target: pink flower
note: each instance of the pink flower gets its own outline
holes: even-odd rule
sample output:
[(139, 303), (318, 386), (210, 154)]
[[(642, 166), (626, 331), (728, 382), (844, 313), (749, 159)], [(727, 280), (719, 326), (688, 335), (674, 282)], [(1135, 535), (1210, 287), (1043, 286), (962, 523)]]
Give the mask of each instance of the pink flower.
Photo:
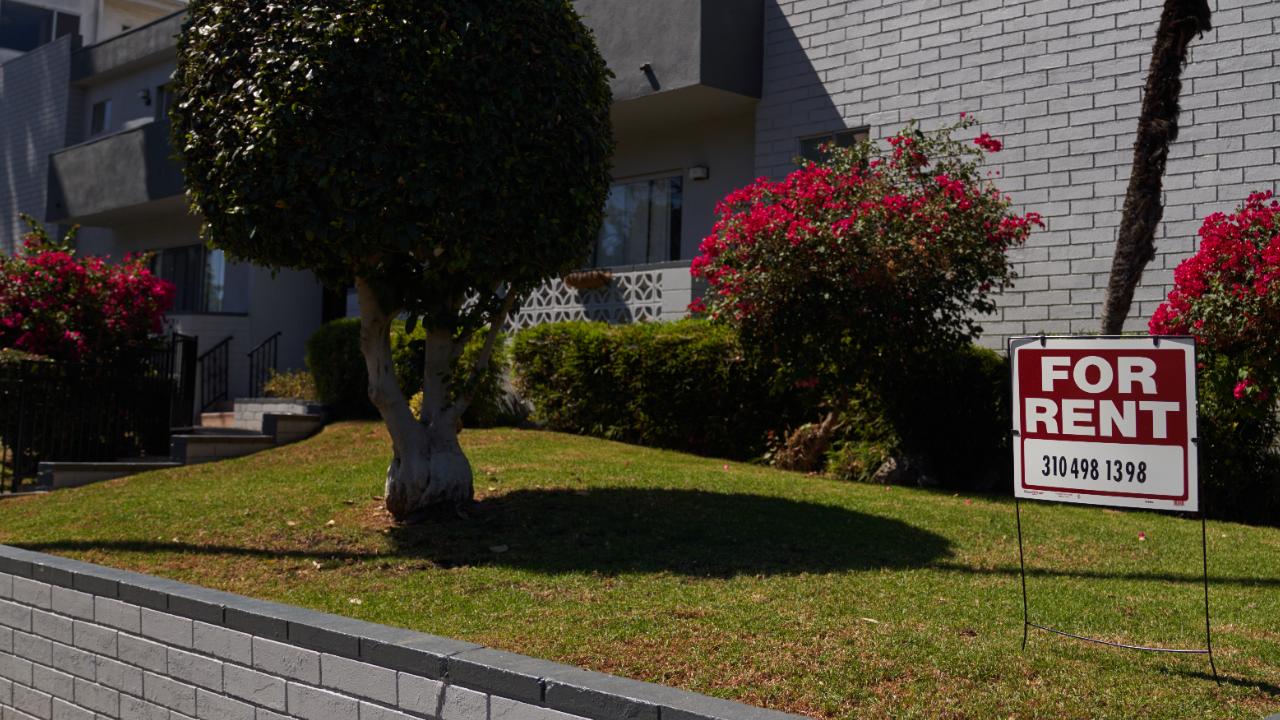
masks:
[(1141, 541), (1145, 541), (1146, 539), (1145, 533), (1140, 531), (1138, 534), (1138, 540)]
[(991, 137), (989, 133), (984, 133), (974, 140), (975, 143), (990, 153), (999, 152), (1002, 148), (1002, 143), (997, 139)]

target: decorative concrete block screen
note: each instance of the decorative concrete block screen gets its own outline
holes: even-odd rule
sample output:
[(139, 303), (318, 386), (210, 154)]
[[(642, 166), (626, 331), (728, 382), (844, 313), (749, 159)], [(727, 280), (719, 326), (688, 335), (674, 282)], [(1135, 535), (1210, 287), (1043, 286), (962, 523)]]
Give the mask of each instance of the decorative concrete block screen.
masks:
[(0, 545), (0, 715), (3, 719), (238, 720), (401, 720), (422, 719), (457, 720), (761, 720), (799, 717), (684, 691), (603, 674), (445, 638), (351, 619)]
[(533, 289), (520, 312), (508, 322), (507, 330), (518, 330), (541, 324), (574, 320), (587, 320), (617, 323), (657, 320), (674, 320), (684, 316), (696, 290), (695, 281), (689, 274), (689, 261), (675, 261), (647, 266), (631, 266), (612, 269), (613, 281), (607, 286), (586, 290), (568, 288), (561, 279), (555, 278)]

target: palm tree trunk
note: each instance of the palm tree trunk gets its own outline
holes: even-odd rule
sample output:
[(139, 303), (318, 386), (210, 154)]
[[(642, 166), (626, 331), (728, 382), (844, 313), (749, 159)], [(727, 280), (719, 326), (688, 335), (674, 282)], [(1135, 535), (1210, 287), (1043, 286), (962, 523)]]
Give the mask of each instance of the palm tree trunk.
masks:
[(1105, 299), (1100, 330), (1103, 335), (1120, 334), (1130, 309), (1134, 292), (1146, 266), (1155, 256), (1154, 236), (1163, 214), (1161, 190), (1170, 145), (1178, 135), (1179, 96), (1182, 88), (1181, 73), (1186, 61), (1187, 48), (1193, 37), (1211, 28), (1208, 0), (1166, 0), (1155, 39), (1134, 148), (1134, 159), (1121, 219), (1109, 282)]

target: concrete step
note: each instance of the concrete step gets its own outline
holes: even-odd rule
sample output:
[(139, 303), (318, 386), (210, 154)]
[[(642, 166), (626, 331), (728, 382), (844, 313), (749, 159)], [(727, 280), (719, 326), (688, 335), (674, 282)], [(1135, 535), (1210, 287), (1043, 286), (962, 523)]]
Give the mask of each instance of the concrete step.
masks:
[(111, 462), (39, 462), (37, 487), (48, 490), (76, 487), (158, 469), (181, 466), (182, 462), (177, 462), (168, 457), (160, 458), (136, 459)]
[(262, 434), (274, 436), (277, 446), (287, 444), (305, 439), (319, 430), (322, 424), (322, 416), (317, 413), (264, 413), (262, 417)]
[(276, 445), (276, 437), (259, 433), (241, 432), (206, 432), (172, 435), (171, 440), (171, 458), (186, 464), (196, 464), (243, 456), (271, 448)]
[(200, 414), (200, 426), (212, 428), (234, 428), (234, 422), (235, 414), (233, 410), (230, 412), (209, 412)]

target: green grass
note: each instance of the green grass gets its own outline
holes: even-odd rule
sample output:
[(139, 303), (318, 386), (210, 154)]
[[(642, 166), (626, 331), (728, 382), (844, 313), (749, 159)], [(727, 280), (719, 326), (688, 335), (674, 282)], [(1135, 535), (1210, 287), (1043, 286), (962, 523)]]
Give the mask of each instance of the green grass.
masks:
[[(1011, 499), (850, 484), (587, 438), (520, 430), (467, 431), (461, 438), (476, 470), (477, 510), (470, 519), (449, 517), (411, 528), (392, 524), (377, 502), (390, 450), (383, 425), (344, 422), (305, 442), (230, 462), (149, 473), (76, 490), (0, 502), (0, 539), (3, 543), (422, 631), (816, 717), (847, 718), (1257, 718), (1280, 710), (1280, 529), (1209, 523), (1210, 594), (1216, 661), (1227, 684), (1214, 684), (1205, 657), (1129, 652), (1033, 631), (1024, 652), (1014, 504)], [(1198, 648), (1205, 644), (1199, 522), (1148, 513), (1122, 513), (1094, 508), (1025, 504), (1023, 510), (1033, 622), (1117, 642)]]

